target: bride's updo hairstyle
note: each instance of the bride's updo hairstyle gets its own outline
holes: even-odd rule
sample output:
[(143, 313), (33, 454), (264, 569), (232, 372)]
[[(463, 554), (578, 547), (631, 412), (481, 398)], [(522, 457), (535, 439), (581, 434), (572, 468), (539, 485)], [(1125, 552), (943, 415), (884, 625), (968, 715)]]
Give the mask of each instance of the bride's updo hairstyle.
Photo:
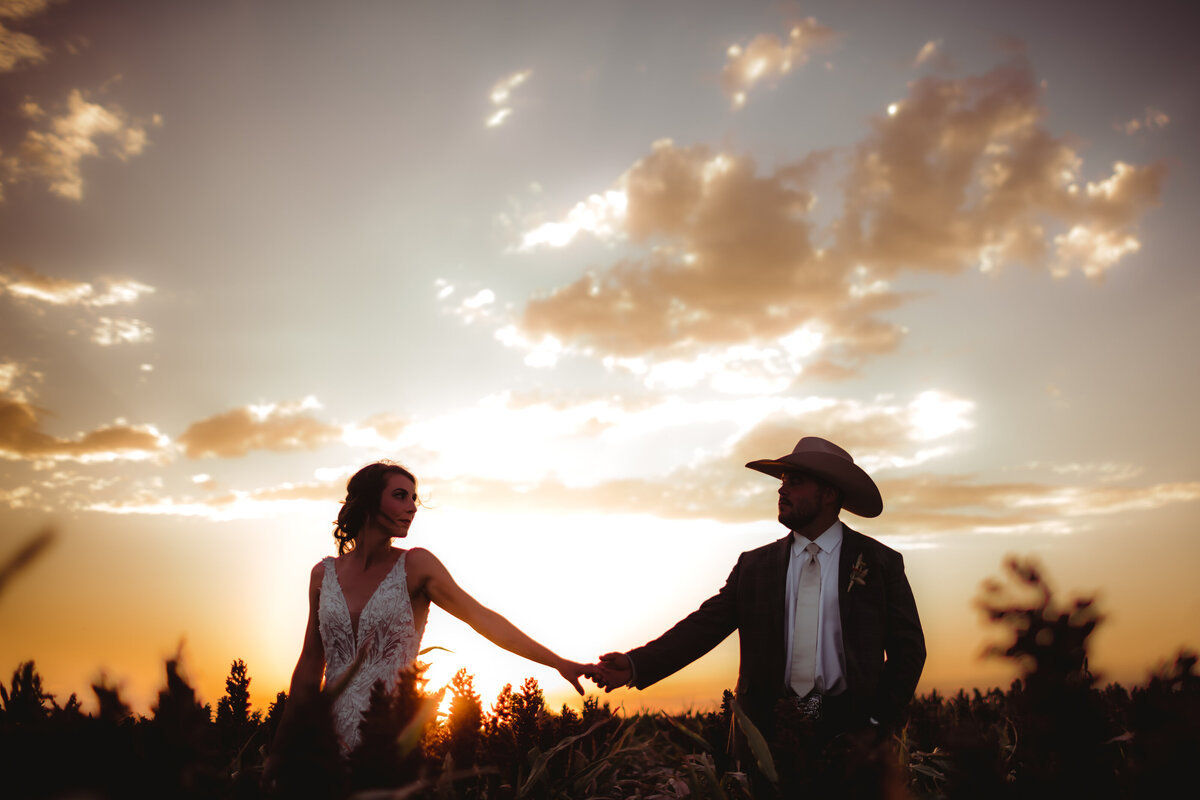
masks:
[(367, 465), (355, 473), (348, 481), (346, 496), (339, 511), (333, 534), (337, 542), (339, 556), (354, 549), (358, 534), (372, 514), (378, 512), (382, 495), (391, 476), (395, 474), (403, 475), (412, 481), (415, 489), (417, 480), (409, 470), (393, 462), (383, 461)]

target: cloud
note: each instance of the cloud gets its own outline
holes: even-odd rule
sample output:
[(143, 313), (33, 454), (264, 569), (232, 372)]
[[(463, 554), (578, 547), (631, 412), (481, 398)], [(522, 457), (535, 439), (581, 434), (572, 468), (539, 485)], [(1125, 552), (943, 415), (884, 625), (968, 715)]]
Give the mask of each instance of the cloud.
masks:
[[(1040, 88), (1024, 62), (999, 68), (983, 76), (957, 80), (925, 78), (915, 83), (907, 98), (893, 105), (891, 113), (876, 120), (874, 133), (855, 148), (842, 217), (837, 224), (837, 252), (849, 262), (865, 264), (884, 279), (904, 270), (956, 273), (976, 264), (985, 270), (1016, 261), (1062, 273), (1072, 265), (1096, 276), (1132, 250), (1137, 220), (1160, 200), (1165, 165), (1132, 166), (1116, 162), (1112, 176), (1094, 183), (1082, 179), (1082, 160), (1068, 140), (1054, 137), (1041, 126)], [(1120, 241), (1122, 249), (1115, 256), (1105, 249), (1072, 248), (1068, 238), (1048, 248), (1049, 226), (1087, 232), (1087, 240)]]
[(161, 491), (149, 489), (138, 490), (128, 498), (93, 502), (87, 505), (88, 510), (104, 513), (203, 518), (212, 521), (224, 521), (246, 519), (259, 519), (280, 514), (309, 509), (316, 505), (327, 509), (344, 495), (344, 485), (340, 487), (333, 482), (288, 483), (252, 490), (237, 490), (217, 495), (202, 497), (187, 496), (176, 498), (164, 495)]
[[(526, 481), (510, 481), (482, 476), (465, 476), (446, 483), (426, 482), (444, 505), (487, 512), (600, 513), (644, 514), (667, 519), (708, 519), (726, 523), (769, 522), (774, 516), (777, 482), (743, 468), (743, 458), (775, 457), (789, 450), (773, 435), (771, 449), (743, 447), (700, 463), (682, 466), (664, 478), (635, 477), (603, 480), (587, 485), (573, 485), (552, 475)], [(870, 524), (885, 535), (922, 536), (947, 533), (988, 534), (1044, 533), (1066, 535), (1086, 530), (1088, 517), (1147, 511), (1200, 500), (1200, 482), (1184, 482), (1120, 488), (1083, 485), (1060, 486), (1036, 482), (978, 483), (964, 475), (928, 475), (900, 478), (868, 467), (884, 495), (885, 514)], [(887, 459), (870, 448), (855, 451), (856, 461), (872, 462)]]
[[(574, 282), (528, 302), (517, 325), (524, 342), (543, 342), (550, 336), (574, 352), (590, 353), (635, 372), (647, 372), (635, 359), (679, 363), (679, 372), (704, 366), (692, 364), (700, 353), (733, 346), (746, 346), (708, 356), (709, 361), (733, 370), (761, 371), (761, 364), (773, 364), (775, 373), (802, 368), (795, 357), (810, 350), (809, 342), (820, 339), (822, 353), (850, 346), (858, 352), (883, 352), (895, 346), (900, 331), (869, 320), (870, 313), (893, 306), (896, 299), (883, 287), (866, 292), (813, 245), (808, 214), (815, 199), (807, 183), (830, 156), (823, 152), (760, 177), (752, 159), (713, 152), (702, 144), (684, 148), (662, 139), (603, 195), (623, 199), (593, 206), (622, 209), (620, 214), (586, 216), (605, 221), (589, 230), (622, 237), (647, 255), (626, 259), (602, 271), (592, 270)], [(580, 229), (578, 214), (565, 222)]]
[[(91, 310), (135, 303), (143, 296), (155, 292), (154, 287), (129, 279), (102, 279), (102, 288), (93, 283), (45, 276), (23, 265), (15, 265), (0, 273), (0, 292), (22, 301), (60, 307), (78, 307)], [(102, 347), (126, 343), (142, 343), (152, 341), (154, 337), (153, 329), (146, 323), (136, 318), (100, 316), (94, 322), (91, 340)]]
[(110, 346), (127, 343), (144, 343), (152, 341), (154, 337), (153, 329), (145, 323), (137, 319), (100, 317), (91, 339), (95, 343), (101, 346)]
[(572, 208), (562, 221), (545, 223), (523, 234), (518, 251), (525, 252), (542, 247), (564, 247), (569, 244), (581, 233), (588, 233), (602, 240), (611, 240), (620, 236), (625, 220), (628, 204), (628, 197), (625, 191), (618, 189), (592, 195)]
[[(1026, 64), (1019, 62), (961, 80), (925, 76), (878, 118), (862, 141), (842, 151), (819, 151), (764, 172), (748, 157), (662, 140), (603, 191), (574, 206), (560, 222), (539, 225), (524, 235), (520, 249), (571, 245), (582, 231), (622, 245), (620, 259), (529, 300), (502, 340), (530, 350), (554, 342), (554, 359), (581, 354), (642, 375), (657, 385), (670, 386), (723, 375), (728, 386), (787, 388), (786, 374), (837, 377), (854, 374), (866, 360), (896, 350), (906, 331), (885, 316), (909, 298), (893, 286), (902, 275), (923, 272), (954, 276), (974, 267), (986, 271), (1022, 262), (1061, 277), (1076, 271), (1098, 279), (1140, 247), (1137, 224), (1160, 201), (1166, 166), (1115, 163), (1109, 176), (1086, 180), (1082, 160), (1069, 138), (1057, 138), (1044, 129), (1040, 87)], [(834, 170), (841, 190), (818, 225), (816, 178)]]
[(513, 91), (527, 81), (534, 72), (530, 69), (525, 69), (513, 73), (497, 81), (493, 86), (489, 94), (489, 98), (492, 104), (497, 107), (486, 119), (485, 126), (489, 128), (499, 127), (512, 115), (513, 109), (506, 104), (510, 102)]
[(1077, 462), (1055, 463), (1029, 462), (1019, 468), (1029, 471), (1045, 470), (1057, 475), (1089, 477), (1104, 483), (1129, 480), (1137, 477), (1144, 473), (1145, 468), (1139, 465), (1126, 463), (1104, 462), (1082, 463)]
[(1159, 130), (1166, 127), (1170, 122), (1170, 118), (1165, 112), (1153, 107), (1147, 107), (1142, 117), (1131, 119), (1123, 123), (1115, 123), (1113, 128), (1131, 136), (1139, 132)]
[(753, 490), (744, 462), (789, 452), (802, 432), (819, 432), (847, 445), (866, 468), (885, 470), (928, 463), (953, 451), (955, 437), (972, 428), (973, 403), (942, 392), (928, 391), (905, 400), (882, 396), (868, 401), (812, 396), (799, 397), (754, 395), (689, 403), (673, 395), (633, 400), (616, 395), (565, 399), (536, 394), (518, 395), (508, 392), (490, 396), (471, 407), (408, 422), (381, 448), (406, 455), (420, 474), (454, 481), (485, 477), (532, 484), (554, 477), (578, 487), (616, 478), (675, 482), (681, 465), (709, 464), (703, 473), (735, 495)]
[(130, 425), (122, 420), (65, 438), (49, 434), (42, 429), (44, 411), (33, 404), (36, 385), (42, 381), (43, 375), (15, 362), (0, 362), (0, 459), (31, 462), (37, 467), (44, 467), (56, 462), (72, 462), (88, 464), (122, 461), (165, 461), (169, 454), (170, 440), (151, 425)]
[(43, 375), (39, 372), (31, 370), (17, 362), (5, 361), (0, 363), (0, 399), (14, 400), (26, 404), (31, 402), (36, 393), (35, 386), (43, 381)]
[(5, 160), (10, 181), (35, 176), (47, 181), (51, 192), (66, 199), (81, 200), (83, 196), (83, 180), (81, 164), (85, 157), (98, 157), (102, 154), (97, 140), (106, 140), (109, 144), (108, 152), (125, 161), (142, 153), (148, 142), (146, 125), (161, 125), (161, 118), (156, 115), (148, 119), (129, 119), (123, 111), (88, 101), (79, 89), (70, 92), (65, 113), (49, 120), (48, 129), (28, 131), (15, 156)]
[(94, 283), (45, 276), (24, 265), (12, 265), (0, 274), (0, 287), (14, 297), (59, 306), (77, 305), (92, 308), (134, 303), (144, 295), (154, 293), (155, 288), (131, 279), (101, 279), (105, 287), (100, 291)]
[[(10, 30), (0, 21), (0, 73), (12, 71), (23, 63), (39, 63), (45, 60), (48, 51), (32, 36)], [(0, 20), (21, 20), (40, 13), (49, 5), (49, 0), (0, 0)]]
[(295, 403), (273, 404), (236, 408), (191, 424), (177, 440), (183, 448), (186, 456), (193, 459), (242, 457), (253, 450), (268, 450), (277, 452), (299, 450), (312, 450), (339, 439), (343, 432), (340, 427), (319, 421), (306, 412), (320, 406), (313, 397)]
[(954, 69), (954, 62), (945, 52), (942, 40), (929, 40), (922, 46), (913, 60), (912, 67), (930, 66), (938, 71), (944, 72)]
[(1080, 518), (1161, 508), (1169, 505), (1200, 500), (1200, 482), (1166, 483), (1137, 487), (1117, 487), (1109, 485), (1060, 485), (1035, 482), (975, 483), (965, 476), (926, 476), (880, 481), (888, 511), (888, 524), (898, 532), (912, 534), (954, 531), (985, 533), (1022, 533), (1039, 531), (1064, 534), (1077, 531)]
[[(772, 520), (777, 482), (743, 467), (747, 461), (786, 454), (801, 435), (820, 434), (846, 447), (881, 486), (887, 511), (875, 525), (885, 534), (915, 536), (947, 532), (1001, 534), (1033, 531), (1066, 534), (1081, 530), (1096, 516), (1143, 511), (1200, 500), (1200, 482), (1126, 486), (1140, 471), (1128, 465), (1026, 465), (1021, 469), (1052, 470), (1055, 482), (1032, 480), (983, 483), (968, 475), (911, 474), (913, 469), (928, 469), (954, 452), (973, 425), (973, 402), (931, 389), (906, 399), (879, 397), (869, 401), (823, 397), (754, 397), (690, 403), (674, 397), (628, 400), (618, 397), (569, 398), (506, 393), (487, 398), (474, 407), (414, 421), (383, 414), (347, 429), (342, 441), (402, 453), (440, 506), (497, 513), (617, 513), (741, 523)], [(157, 488), (87, 506), (101, 512), (194, 516), (215, 519), (253, 518), (337, 500), (352, 466), (316, 470), (315, 481), (219, 492), (210, 475), (194, 475), (192, 483), (206, 494), (169, 497)], [(239, 417), (241, 433), (224, 435), (224, 452), (240, 455), (252, 447), (269, 448), (266, 439), (283, 435), (281, 431), (248, 430), (247, 414), (265, 422), (295, 420), (309, 404), (241, 409), (212, 419)], [(300, 446), (301, 435), (289, 435), (287, 447)], [(336, 437), (336, 430), (327, 427), (320, 440)]]
[(761, 82), (772, 82), (807, 62), (813, 50), (833, 40), (836, 33), (809, 17), (792, 27), (785, 41), (772, 34), (759, 34), (747, 44), (735, 44), (726, 49), (726, 61), (720, 76), (721, 86), (735, 109), (745, 105), (748, 92)]
[(170, 440), (158, 432), (153, 426), (118, 424), (104, 426), (68, 439), (53, 436), (42, 431), (37, 409), (27, 403), (13, 399), (0, 398), (0, 459), (41, 462), (72, 461), (83, 463), (97, 463), (117, 461), (141, 461), (163, 458)]

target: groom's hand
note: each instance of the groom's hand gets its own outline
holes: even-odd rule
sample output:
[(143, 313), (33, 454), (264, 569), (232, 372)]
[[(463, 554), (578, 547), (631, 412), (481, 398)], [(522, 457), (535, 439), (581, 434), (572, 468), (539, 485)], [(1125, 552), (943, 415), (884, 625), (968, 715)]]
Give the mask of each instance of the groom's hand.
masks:
[(628, 656), (623, 653), (612, 652), (604, 655), (600, 658), (598, 677), (593, 679), (600, 686), (605, 689), (606, 693), (610, 692), (614, 689), (627, 686), (632, 678), (632, 667)]

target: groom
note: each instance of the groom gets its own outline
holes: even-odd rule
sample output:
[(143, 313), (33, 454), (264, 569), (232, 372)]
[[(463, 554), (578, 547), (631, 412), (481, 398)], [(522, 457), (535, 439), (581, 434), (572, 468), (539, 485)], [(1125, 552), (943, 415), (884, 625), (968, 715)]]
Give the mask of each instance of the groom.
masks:
[(882, 498), (874, 482), (839, 446), (818, 437), (804, 437), (787, 456), (747, 463), (747, 467), (779, 479), (778, 520), (790, 530), (782, 539), (741, 555), (721, 590), (659, 638), (627, 653), (609, 653), (601, 658), (601, 683), (608, 692), (619, 686), (648, 687), (710, 651), (736, 629), (740, 638), (740, 668), (736, 691), (737, 701), (768, 740), (775, 734), (776, 720), (810, 719), (825, 738), (874, 725), (885, 731), (895, 725), (914, 692), (927, 654), (916, 605), (899, 553), (845, 526), (838, 517), (842, 509), (864, 517), (876, 517), (882, 512)]

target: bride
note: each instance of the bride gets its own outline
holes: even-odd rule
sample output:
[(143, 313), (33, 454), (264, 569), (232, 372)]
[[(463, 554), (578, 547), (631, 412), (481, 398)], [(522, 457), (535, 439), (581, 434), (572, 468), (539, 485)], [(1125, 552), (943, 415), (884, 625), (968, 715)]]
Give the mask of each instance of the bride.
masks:
[(398, 673), (416, 659), (431, 602), (459, 618), (498, 646), (538, 663), (553, 667), (582, 695), (581, 676), (593, 674), (590, 666), (567, 660), (527, 636), (503, 616), (479, 603), (458, 585), (442, 563), (425, 548), (393, 548), (392, 539), (406, 537), (420, 503), (414, 474), (388, 461), (363, 466), (350, 480), (334, 531), (339, 557), (327, 557), (313, 567), (309, 589), (309, 616), (302, 650), (292, 677), (289, 697), (307, 697), (319, 690), (323, 674), (326, 685), (337, 684), (362, 651), (363, 661), (332, 706), (334, 729), (345, 756), (360, 743), (359, 727), (374, 683), (382, 680), (390, 688)]

